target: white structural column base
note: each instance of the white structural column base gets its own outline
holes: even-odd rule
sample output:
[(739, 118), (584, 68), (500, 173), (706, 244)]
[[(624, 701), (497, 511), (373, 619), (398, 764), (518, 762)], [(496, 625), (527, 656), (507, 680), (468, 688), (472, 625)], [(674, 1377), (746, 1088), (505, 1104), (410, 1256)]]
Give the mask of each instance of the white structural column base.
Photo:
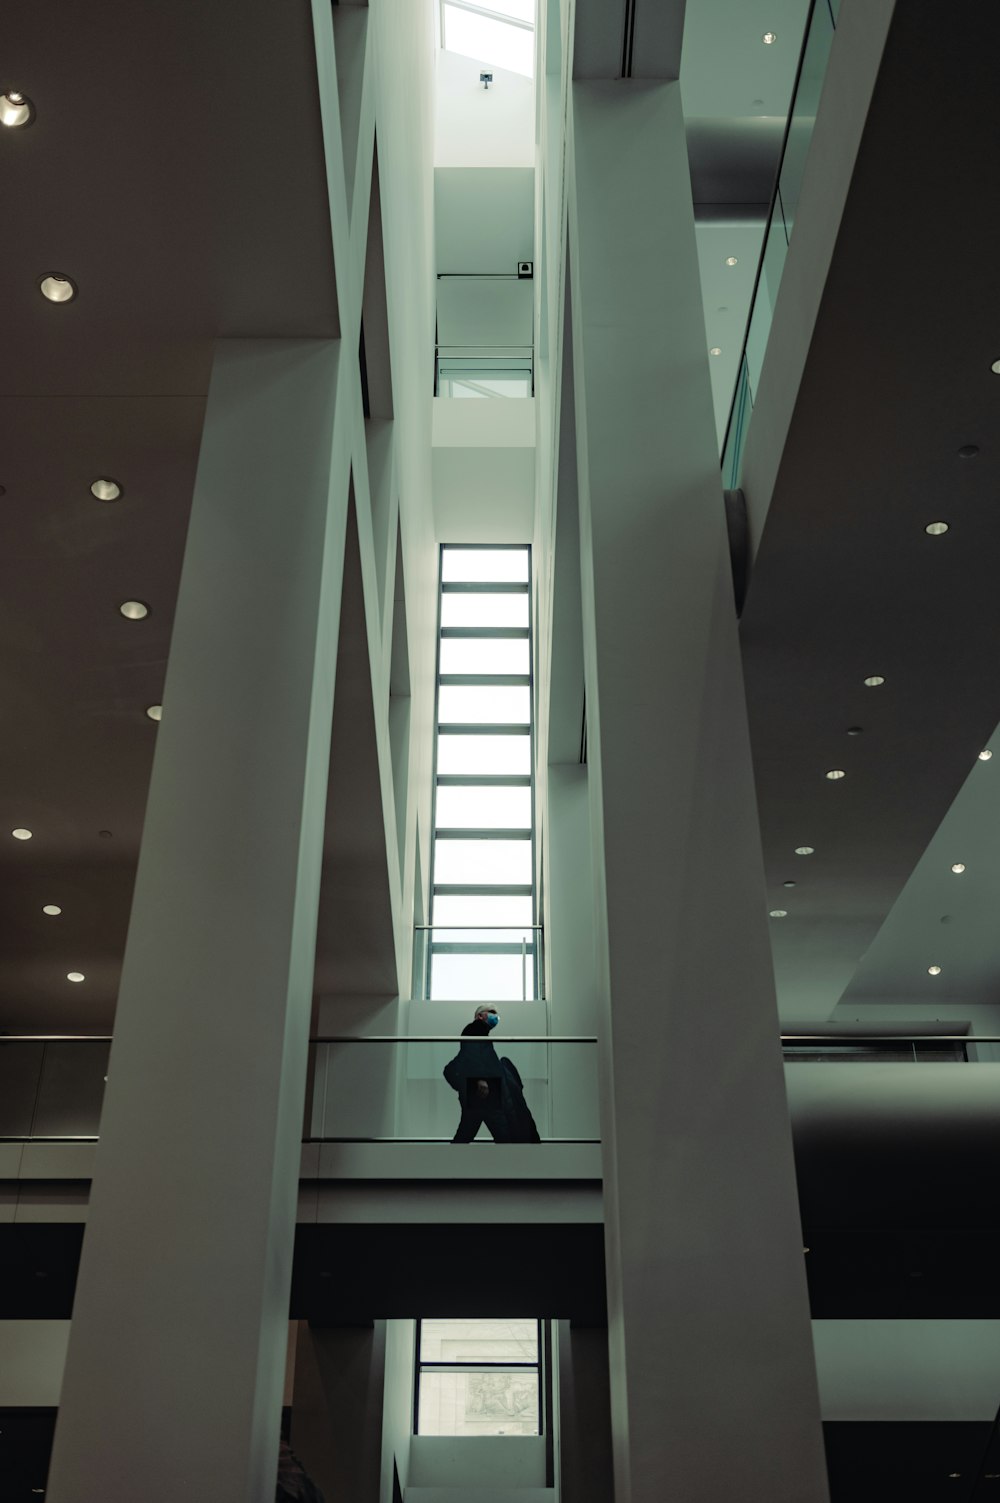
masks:
[(348, 491), (347, 449), (336, 414), (339, 341), (227, 341), (218, 348), (210, 391), (123, 972), (102, 1125), (47, 1496), (54, 1503), (97, 1503), (97, 1499), (273, 1503), (285, 1353)]
[(585, 662), (603, 1063), (602, 1101), (616, 1503), (717, 1503), (723, 1498), (784, 1503), (823, 1503), (827, 1492), (787, 1110), (785, 1104), (752, 773), (708, 374), (683, 117), (677, 83), (618, 82), (573, 84), (570, 268), (579, 477)]

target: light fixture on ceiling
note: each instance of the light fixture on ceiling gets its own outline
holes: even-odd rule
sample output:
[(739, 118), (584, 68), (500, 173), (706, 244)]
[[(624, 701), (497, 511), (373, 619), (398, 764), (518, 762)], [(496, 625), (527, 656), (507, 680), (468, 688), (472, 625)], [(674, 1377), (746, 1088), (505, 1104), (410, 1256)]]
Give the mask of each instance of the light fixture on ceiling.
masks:
[(110, 477), (99, 477), (90, 484), (91, 494), (98, 500), (104, 502), (112, 502), (120, 499), (123, 493), (123, 488), (119, 482)]
[(85, 977), (84, 973), (77, 971), (72, 971), (67, 974), (67, 980), (74, 983), (80, 983), (84, 981)]
[(159, 722), (162, 717), (162, 704), (152, 704), (147, 707), (145, 711), (146, 716), (152, 721)]
[(75, 299), (78, 290), (75, 283), (69, 278), (61, 274), (51, 273), (40, 278), (39, 286), (42, 295), (52, 303), (65, 303)]
[(925, 533), (931, 536), (941, 536), (948, 532), (949, 528), (949, 523), (940, 520), (929, 523), (925, 526)]
[(60, 905), (50, 904), (44, 905), (42, 910), (45, 915), (50, 916), (59, 916), (62, 912)]
[(716, 347), (711, 347), (709, 353), (713, 356), (721, 356), (722, 352), (721, 347), (715, 346)]
[(119, 613), (128, 620), (141, 620), (149, 616), (149, 606), (143, 602), (138, 600), (126, 600), (119, 605)]
[(34, 108), (30, 100), (20, 91), (10, 90), (0, 96), (0, 124), (9, 128), (19, 128), (30, 124), (34, 117)]
[(864, 679), (864, 685), (868, 687), (875, 687), (882, 686), (885, 682), (884, 676), (878, 675), (872, 675)]
[(960, 447), (958, 451), (958, 456), (964, 460), (970, 459), (978, 456), (979, 452), (979, 447), (974, 444), (967, 444)]
[(802, 856), (810, 855), (814, 853), (815, 847), (804, 845), (795, 848), (795, 854)]
[(788, 911), (783, 909), (775, 909), (770, 911), (769, 916), (775, 919), (780, 919), (788, 916)]
[(827, 780), (835, 781), (840, 780), (846, 777), (846, 771), (842, 769), (830, 769), (824, 774)]
[(767, 31), (762, 35), (762, 40), (765, 45), (772, 45), (777, 39), (776, 33), (772, 31)]
[(725, 263), (728, 267), (735, 267), (738, 263), (738, 258), (735, 256), (730, 256), (726, 258)]
[(941, 974), (942, 968), (940, 965), (932, 965), (928, 967), (928, 975), (935, 976)]
[(11, 833), (14, 838), (21, 841), (26, 841), (32, 838), (32, 831), (23, 827), (13, 828)]
[(1000, 375), (1000, 360), (995, 360), (991, 365), (991, 369), (993, 373)]
[(795, 880), (788, 879), (784, 881), (782, 885), (786, 888), (793, 888), (797, 885)]
[(989, 749), (983, 749), (978, 755), (978, 760), (987, 761), (991, 759), (993, 755), (992, 751)]
[(962, 874), (966, 869), (966, 865), (962, 862), (956, 862), (951, 865), (951, 871), (955, 874)]

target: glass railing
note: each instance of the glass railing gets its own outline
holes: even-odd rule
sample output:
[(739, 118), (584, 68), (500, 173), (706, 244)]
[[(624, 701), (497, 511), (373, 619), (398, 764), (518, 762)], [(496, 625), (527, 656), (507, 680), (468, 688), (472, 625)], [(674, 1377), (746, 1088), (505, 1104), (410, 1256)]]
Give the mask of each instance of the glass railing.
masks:
[(798, 209), (807, 156), (812, 137), (821, 92), (836, 26), (836, 13), (840, 6), (833, 0), (811, 1), (774, 189), (766, 223), (736, 385), (722, 453), (723, 486), (727, 489), (738, 488), (744, 444), (771, 328), (773, 312)]
[[(308, 1138), (320, 1142), (435, 1142), (452, 1140), (460, 1123), (463, 1095), (482, 1105), (487, 1125), (499, 1111), (508, 1142), (534, 1142), (534, 1131), (543, 1142), (595, 1142), (600, 1140), (596, 1041), (595, 1037), (513, 1034), (468, 1040), (451, 1033), (360, 1038), (356, 1036), (316, 1039)], [(489, 1141), (488, 1126), (482, 1127), (479, 1137)], [(488, 1089), (480, 1095), (478, 1083), (484, 1079)]]
[(442, 346), (437, 346), (434, 395), (444, 398), (469, 399), (525, 397), (533, 396), (533, 351), (530, 345), (504, 346)]
[[(478, 1081), (486, 1080), (483, 1120), (498, 1127), (501, 1140), (558, 1142), (596, 1142), (599, 1138), (596, 1037), (510, 1033), (485, 1040), (464, 1038), (457, 1032), (412, 1035), (328, 1036), (311, 1039), (304, 1142), (447, 1142), (454, 1136), (463, 1111), (459, 1092), (466, 1078), (473, 1083), (473, 1104), (480, 1099)], [(0, 1039), (0, 1142), (94, 1141), (98, 1138), (111, 1039), (103, 1037), (9, 1037)], [(479, 1136), (489, 1142), (491, 1134), (484, 1125)], [(463, 1025), (472, 1008), (462, 1007)]]
[(543, 994), (543, 939), (541, 926), (528, 924), (520, 926), (416, 926), (414, 939), (413, 995), (416, 1000), (471, 1002), (540, 1001)]
[[(462, 1073), (475, 1082), (496, 1068), (500, 1108), (518, 1124), (512, 1141), (531, 1141), (525, 1107), (542, 1142), (591, 1143), (600, 1140), (597, 1039), (592, 1035), (560, 1036), (515, 1033), (508, 1018), (509, 1033), (493, 1032), (487, 1044), (488, 1056), (467, 1057), (470, 1041), (453, 1032), (406, 1035), (328, 1036), (312, 1039), (303, 1137), (306, 1142), (442, 1142), (453, 1138), (461, 1116), (461, 1097), (443, 1073), (458, 1058)], [(109, 1037), (0, 1037), (0, 1142), (96, 1141), (99, 1131), (110, 1044)], [(783, 1035), (780, 1041), (785, 1063), (1000, 1064), (1000, 1035), (831, 1035)], [(473, 1039), (472, 1050), (482, 1050), (482, 1041)], [(485, 1126), (479, 1138), (490, 1140)]]

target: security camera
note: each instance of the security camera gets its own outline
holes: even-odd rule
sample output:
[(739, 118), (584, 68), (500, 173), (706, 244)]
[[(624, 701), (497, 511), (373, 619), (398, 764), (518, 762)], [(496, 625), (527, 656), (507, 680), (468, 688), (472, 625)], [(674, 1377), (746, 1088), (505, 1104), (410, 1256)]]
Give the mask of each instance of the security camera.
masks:
[(529, 261), (519, 261), (517, 265), (517, 273), (518, 279), (533, 279), (533, 262)]
[(492, 72), (484, 72), (486, 71), (480, 73), (480, 81), (483, 85), (484, 89), (488, 91), (490, 85), (493, 81), (493, 76)]

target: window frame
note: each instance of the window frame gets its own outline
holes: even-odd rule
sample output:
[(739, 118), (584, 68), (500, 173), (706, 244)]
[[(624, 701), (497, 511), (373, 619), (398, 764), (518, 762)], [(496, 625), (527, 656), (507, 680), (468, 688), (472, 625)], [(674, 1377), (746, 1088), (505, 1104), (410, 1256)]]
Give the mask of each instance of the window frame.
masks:
[[(548, 1422), (552, 1401), (551, 1367), (552, 1359), (551, 1321), (535, 1316), (537, 1360), (533, 1362), (503, 1361), (493, 1359), (465, 1362), (421, 1361), (421, 1330), (424, 1318), (416, 1317), (415, 1322), (412, 1434), (420, 1437), (420, 1378), (423, 1371), (458, 1372), (500, 1372), (535, 1371), (538, 1376), (538, 1428), (534, 1435), (510, 1438), (532, 1439), (541, 1438), (546, 1441), (546, 1472), (551, 1472), (552, 1426)], [(458, 1437), (442, 1436), (430, 1438), (453, 1439), (498, 1438), (494, 1437)], [(497, 1320), (505, 1318), (497, 1316), (468, 1317), (468, 1319)], [(461, 1317), (437, 1317), (443, 1319), (457, 1319)]]

